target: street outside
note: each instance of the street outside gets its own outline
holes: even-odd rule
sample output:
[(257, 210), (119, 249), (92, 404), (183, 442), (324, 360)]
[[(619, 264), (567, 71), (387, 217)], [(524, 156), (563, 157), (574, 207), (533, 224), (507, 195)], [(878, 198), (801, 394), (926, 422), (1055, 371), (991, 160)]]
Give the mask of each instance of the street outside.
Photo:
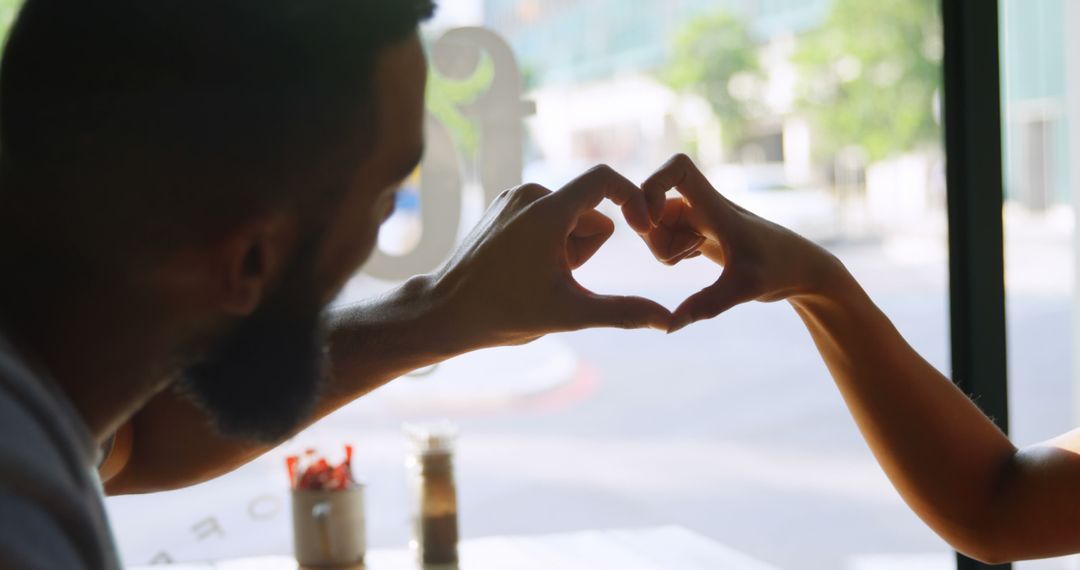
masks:
[[(193, 489), (144, 497), (112, 498), (107, 503), (127, 563), (288, 553), (292, 550), (283, 456), (314, 444), (329, 451), (348, 441), (356, 445), (360, 475), (368, 486), (368, 538), (372, 548), (405, 547), (410, 533), (402, 422), (447, 416), (461, 426), (457, 465), (462, 530), (465, 538), (678, 524), (781, 568), (822, 570), (949, 567), (948, 548), (907, 509), (879, 469), (857, 431), (799, 319), (786, 303), (748, 305), (669, 337), (659, 332), (597, 330), (555, 336), (526, 347), (486, 351), (422, 377), (401, 379), (333, 415), (285, 445), (235, 473)], [(1030, 444), (1072, 427), (1072, 266), (1071, 216), (1060, 212), (1047, 216), (1008, 215), (1010, 364), (1015, 441)], [(911, 343), (935, 366), (948, 370), (948, 315), (944, 221), (930, 218), (924, 227), (891, 238), (829, 243)], [(643, 294), (670, 306), (717, 277), (717, 269), (698, 259), (670, 269), (654, 262), (636, 237), (623, 230), (577, 276), (597, 292)], [(370, 294), (377, 286), (362, 277), (345, 295)], [(1063, 561), (1024, 568), (1072, 568)]]

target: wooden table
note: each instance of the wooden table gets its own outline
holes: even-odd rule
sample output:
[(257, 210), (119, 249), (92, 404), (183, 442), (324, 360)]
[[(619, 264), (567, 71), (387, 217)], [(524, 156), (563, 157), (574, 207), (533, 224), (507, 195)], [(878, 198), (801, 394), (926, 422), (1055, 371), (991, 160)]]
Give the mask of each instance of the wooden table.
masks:
[[(460, 546), (461, 570), (767, 570), (776, 569), (682, 527), (669, 526), (664, 527), (628, 530), (586, 531), (563, 534), (523, 537), (493, 537), (464, 541)], [(288, 557), (262, 557), (198, 564), (170, 565), (171, 570), (297, 570), (296, 562)], [(372, 550), (367, 553), (365, 570), (416, 570), (417, 566), (409, 550)], [(141, 570), (161, 570), (163, 566), (149, 566)]]

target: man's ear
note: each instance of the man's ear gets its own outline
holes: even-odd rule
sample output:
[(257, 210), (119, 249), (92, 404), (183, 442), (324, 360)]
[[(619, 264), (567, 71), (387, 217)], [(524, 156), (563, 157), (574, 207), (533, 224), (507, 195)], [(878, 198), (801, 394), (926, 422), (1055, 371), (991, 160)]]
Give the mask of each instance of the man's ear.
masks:
[(219, 257), (217, 265), (220, 288), (218, 294), (220, 309), (234, 316), (248, 316), (263, 302), (280, 278), (296, 246), (298, 234), (296, 219), (289, 216), (278, 215), (247, 224), (225, 238), (219, 245)]

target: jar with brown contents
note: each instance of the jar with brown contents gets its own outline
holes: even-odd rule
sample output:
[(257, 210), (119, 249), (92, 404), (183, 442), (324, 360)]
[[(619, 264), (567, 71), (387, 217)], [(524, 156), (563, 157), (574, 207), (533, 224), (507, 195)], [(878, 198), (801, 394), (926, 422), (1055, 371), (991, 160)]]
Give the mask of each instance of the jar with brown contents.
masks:
[(421, 565), (452, 565), (457, 563), (458, 523), (456, 495), (456, 487), (453, 474), (453, 442), (457, 430), (449, 423), (430, 426), (410, 426), (408, 430), (415, 449), (407, 461), (415, 502), (414, 515), (414, 534), (411, 545)]

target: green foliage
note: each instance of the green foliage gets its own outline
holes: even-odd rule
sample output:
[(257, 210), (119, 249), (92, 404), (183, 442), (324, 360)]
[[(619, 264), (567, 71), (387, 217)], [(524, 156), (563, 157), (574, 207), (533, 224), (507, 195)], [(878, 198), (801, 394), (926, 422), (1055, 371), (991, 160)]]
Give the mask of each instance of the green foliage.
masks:
[(755, 104), (756, 92), (764, 80), (758, 56), (758, 49), (743, 21), (731, 13), (719, 12), (693, 20), (676, 34), (671, 62), (662, 76), (667, 84), (677, 91), (697, 93), (705, 99), (721, 122), (724, 142), (730, 149), (743, 140), (750, 121), (757, 111)]
[(23, 3), (23, 0), (0, 0), (0, 41), (6, 41), (7, 36), (11, 26), (17, 14)]
[(473, 102), (489, 88), (494, 78), (495, 67), (491, 57), (485, 54), (479, 62), (473, 75), (464, 80), (457, 81), (448, 79), (437, 73), (434, 66), (430, 66), (426, 94), (426, 105), (429, 112), (449, 130), (456, 143), (466, 156), (473, 156), (477, 148), (479, 135), (475, 122), (462, 112), (461, 108)]
[(941, 128), (934, 118), (933, 105), (942, 85), (941, 64), (943, 49), (942, 29), (937, 0), (835, 0), (831, 12), (824, 26), (801, 39), (793, 60), (800, 70), (799, 106), (815, 126), (815, 149), (821, 156), (831, 156), (844, 147), (859, 146), (872, 161), (941, 141)]

